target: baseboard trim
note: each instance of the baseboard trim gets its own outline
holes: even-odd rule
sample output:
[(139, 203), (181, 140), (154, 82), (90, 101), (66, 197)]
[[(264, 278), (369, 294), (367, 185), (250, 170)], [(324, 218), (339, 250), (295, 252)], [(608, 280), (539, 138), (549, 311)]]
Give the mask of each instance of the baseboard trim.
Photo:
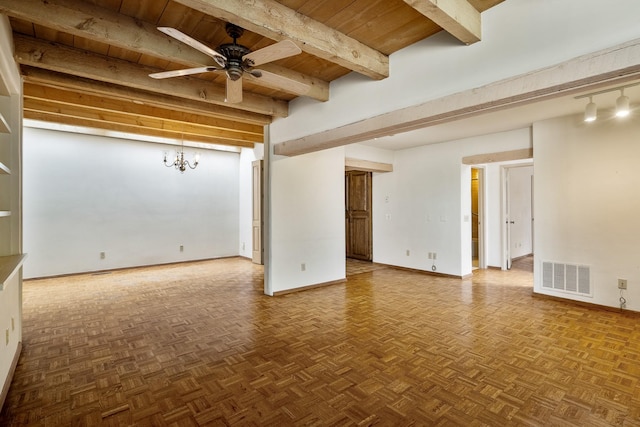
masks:
[(9, 370), (8, 375), (4, 382), (0, 396), (0, 411), (2, 410), (5, 401), (8, 394), (9, 390), (15, 371), (17, 367), (18, 361), (21, 354), (22, 346), (21, 340), (18, 345), (15, 353)]
[(467, 278), (472, 277), (472, 274), (464, 276), (441, 273), (436, 271), (431, 271), (423, 270), (412, 268), (393, 265), (380, 263), (376, 264), (382, 265), (386, 267), (415, 273), (433, 276), (459, 279), (463, 279)]
[(320, 283), (301, 287), (295, 288), (274, 292), (273, 291), (273, 296), (280, 296), (293, 293), (304, 291), (312, 289), (340, 284), (346, 283), (347, 279), (338, 280)]
[(559, 302), (572, 304), (578, 306), (596, 310), (611, 312), (627, 315), (636, 318), (636, 317), (640, 318), (640, 312), (626, 309), (622, 309), (615, 307), (608, 306), (587, 302), (574, 300), (551, 295), (544, 294), (532, 291), (532, 296), (536, 298), (549, 300)]
[(225, 256), (210, 258), (199, 259), (179, 261), (155, 264), (141, 265), (126, 267), (120, 267), (111, 269), (87, 271), (83, 272), (69, 273), (49, 276), (33, 277), (23, 279), (23, 282), (47, 279), (70, 277), (82, 275), (100, 275), (127, 270), (133, 270), (154, 267), (158, 267), (176, 265), (190, 264), (202, 262), (220, 260), (237, 258), (250, 261), (252, 259), (239, 255), (231, 255), (229, 256)]

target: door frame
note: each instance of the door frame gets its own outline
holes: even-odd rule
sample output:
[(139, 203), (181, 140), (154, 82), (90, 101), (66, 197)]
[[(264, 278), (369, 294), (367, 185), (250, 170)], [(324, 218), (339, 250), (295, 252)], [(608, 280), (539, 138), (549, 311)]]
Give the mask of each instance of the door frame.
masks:
[[(487, 243), (486, 234), (486, 220), (487, 216), (486, 211), (486, 171), (484, 165), (474, 165), (470, 168), (478, 170), (478, 219), (477, 217), (478, 225), (478, 269), (486, 269), (487, 267), (486, 247)], [(471, 219), (473, 222), (473, 212), (471, 215)]]
[(264, 221), (264, 204), (263, 200), (264, 196), (264, 161), (260, 159), (252, 161), (252, 263), (264, 265), (264, 239), (263, 235)]
[[(345, 170), (344, 174), (345, 180), (345, 254), (346, 258), (362, 259), (371, 262), (373, 261), (373, 204), (372, 200), (373, 196), (373, 172), (364, 170)], [(352, 219), (348, 212), (350, 212), (349, 208), (351, 197), (351, 193), (349, 190), (349, 184), (351, 181), (351, 174), (365, 174), (366, 178), (366, 187), (365, 196), (366, 212), (368, 212), (368, 250), (367, 248), (368, 255), (367, 259), (350, 256), (351, 241)]]
[[(511, 250), (510, 241), (510, 214), (509, 210), (510, 206), (509, 193), (509, 171), (514, 168), (534, 166), (533, 160), (528, 162), (502, 165), (501, 168), (501, 210), (501, 252), (502, 256), (501, 265), (501, 270), (510, 270), (512, 259), (510, 255)], [(533, 223), (532, 226), (532, 252), (535, 244), (533, 237)], [(532, 188), (532, 214), (533, 216), (533, 186)]]

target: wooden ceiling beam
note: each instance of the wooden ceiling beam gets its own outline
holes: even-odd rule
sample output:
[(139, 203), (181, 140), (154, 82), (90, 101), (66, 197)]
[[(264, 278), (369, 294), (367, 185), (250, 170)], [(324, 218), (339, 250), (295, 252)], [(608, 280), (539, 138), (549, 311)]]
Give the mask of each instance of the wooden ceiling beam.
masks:
[[(330, 96), (330, 87), (329, 82), (304, 74), (292, 70), (287, 68), (272, 64), (264, 64), (257, 67), (261, 70), (267, 71), (283, 77), (288, 78), (297, 82), (303, 83), (309, 86), (309, 90), (304, 95), (304, 96), (323, 102), (328, 101)], [(282, 86), (270, 85), (259, 78), (253, 77), (250, 73), (245, 73), (242, 78), (252, 83), (280, 91), (287, 91)]]
[(439, 26), (462, 42), (468, 45), (475, 43), (481, 40), (481, 17), (479, 12), (466, 0), (404, 0), (404, 2), (431, 20)]
[(288, 116), (288, 104), (268, 97), (249, 93), (244, 93), (243, 102), (238, 104), (229, 104), (225, 102), (225, 89), (208, 81), (191, 77), (182, 77), (180, 84), (167, 80), (158, 80), (149, 78), (148, 74), (159, 70), (135, 65), (127, 61), (111, 58), (68, 47), (53, 43), (47, 43), (36, 39), (15, 34), (14, 39), (16, 60), (19, 64), (32, 66), (73, 75), (174, 96), (211, 103), (273, 116), (284, 117)]
[(117, 100), (125, 100), (138, 105), (147, 105), (210, 117), (217, 118), (255, 125), (263, 126), (268, 124), (272, 121), (270, 116), (230, 108), (213, 104), (144, 91), (108, 83), (73, 76), (48, 70), (22, 65), (21, 70), (25, 83), (31, 83), (52, 88), (67, 89), (83, 93), (92, 94)]
[(236, 134), (186, 122), (180, 122), (152, 117), (126, 114), (115, 111), (89, 108), (85, 106), (71, 105), (52, 100), (44, 100), (27, 97), (24, 100), (24, 110), (72, 118), (100, 121), (110, 124), (118, 124), (136, 127), (142, 130), (147, 129), (153, 131), (167, 131), (193, 138), (213, 138), (225, 141), (226, 145), (243, 146), (252, 145), (256, 142), (261, 142), (242, 134)]
[[(208, 56), (160, 32), (153, 25), (86, 2), (75, 0), (3, 0), (0, 4), (0, 14), (4, 14), (66, 33), (115, 46), (128, 50), (164, 59), (169, 58), (174, 62), (189, 67), (197, 67), (213, 64), (213, 60)], [(311, 90), (304, 95), (325, 102), (329, 97), (329, 82), (271, 64), (265, 64), (260, 68), (309, 85)], [(252, 78), (251, 83), (279, 90), (286, 91), (286, 88), (278, 87), (263, 83), (260, 79)]]
[(277, 41), (289, 39), (295, 42), (303, 51), (377, 80), (383, 79), (389, 76), (389, 60), (387, 56), (340, 32), (320, 22), (311, 19), (285, 6), (274, 0), (173, 0), (188, 7), (240, 26), (250, 31)]
[(151, 136), (174, 139), (179, 139), (183, 138), (191, 141), (230, 146), (253, 148), (253, 143), (243, 142), (231, 143), (227, 140), (195, 134), (191, 134), (163, 129), (154, 129), (135, 125), (123, 124), (119, 122), (112, 122), (101, 119), (92, 119), (42, 111), (32, 110), (24, 107), (24, 118), (29, 119), (56, 123), (66, 125), (103, 129), (111, 131), (128, 133)]
[(262, 137), (254, 135), (192, 123), (188, 121), (181, 121), (141, 114), (133, 114), (110, 109), (97, 108), (86, 105), (73, 104), (50, 99), (40, 99), (25, 95), (24, 102), (24, 108), (33, 111), (45, 112), (65, 116), (98, 120), (103, 120), (108, 122), (139, 126), (143, 128), (167, 130), (187, 134), (198, 135), (226, 140), (228, 144), (232, 144), (249, 142), (253, 143), (262, 143)]
[(146, 105), (140, 105), (129, 102), (74, 91), (52, 88), (25, 82), (23, 92), (25, 103), (35, 101), (90, 109), (99, 112), (115, 112), (119, 114), (139, 117), (159, 119), (174, 123), (184, 123), (202, 127), (202, 133), (210, 133), (222, 138), (242, 141), (263, 142), (263, 126), (254, 125), (178, 111)]
[(586, 89), (606, 85), (621, 84), (638, 79), (640, 75), (640, 38), (606, 49), (584, 55), (558, 64), (436, 99), (427, 101), (421, 104), (393, 111), (325, 131), (275, 144), (274, 153), (278, 155), (293, 156), (369, 140), (378, 137), (401, 133), (497, 111), (582, 92)]

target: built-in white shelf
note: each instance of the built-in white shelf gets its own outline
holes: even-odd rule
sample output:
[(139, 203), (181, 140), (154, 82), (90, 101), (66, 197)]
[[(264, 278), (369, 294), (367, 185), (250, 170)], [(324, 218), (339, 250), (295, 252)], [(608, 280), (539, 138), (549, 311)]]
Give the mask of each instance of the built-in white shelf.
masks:
[(6, 120), (2, 114), (0, 114), (0, 133), (11, 133), (11, 130), (9, 125)]
[(5, 165), (1, 162), (0, 163), (0, 175), (5, 174), (10, 175), (11, 173), (10, 169)]
[(16, 272), (20, 268), (28, 254), (19, 254), (17, 255), (13, 255), (0, 257), (0, 291), (3, 290), (6, 283)]

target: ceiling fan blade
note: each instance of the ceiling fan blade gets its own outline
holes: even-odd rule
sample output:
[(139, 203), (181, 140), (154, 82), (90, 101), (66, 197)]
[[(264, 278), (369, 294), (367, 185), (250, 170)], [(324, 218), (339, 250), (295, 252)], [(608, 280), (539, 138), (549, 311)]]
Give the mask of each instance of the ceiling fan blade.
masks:
[(176, 29), (169, 27), (157, 27), (158, 30), (206, 54), (213, 58), (217, 64), (224, 68), (226, 63), (227, 59), (224, 55), (183, 33)]
[(284, 40), (274, 44), (250, 53), (244, 56), (242, 60), (250, 60), (252, 66), (258, 66), (270, 62), (296, 55), (301, 53), (302, 51), (292, 40)]
[(173, 77), (183, 76), (202, 73), (212, 71), (218, 70), (218, 68), (210, 66), (202, 67), (169, 71), (154, 73), (148, 75), (155, 79), (161, 79)]
[(270, 87), (299, 95), (304, 95), (309, 91), (310, 87), (309, 85), (274, 73), (262, 70), (253, 70), (261, 73), (261, 77), (255, 77), (257, 81), (265, 84), (265, 85)]
[(241, 103), (243, 95), (242, 88), (242, 78), (238, 78), (237, 80), (233, 80), (227, 77), (226, 90), (226, 102), (231, 103)]

